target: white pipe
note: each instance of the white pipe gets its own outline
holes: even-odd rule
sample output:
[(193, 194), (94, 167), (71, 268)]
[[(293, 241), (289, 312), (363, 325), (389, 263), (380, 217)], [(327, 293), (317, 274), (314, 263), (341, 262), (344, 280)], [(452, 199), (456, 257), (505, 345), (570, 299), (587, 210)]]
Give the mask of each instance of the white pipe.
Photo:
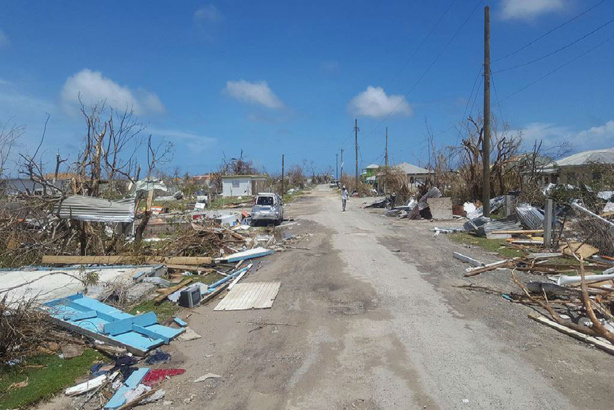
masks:
[(574, 202), (570, 204), (576, 209), (586, 213), (608, 224), (613, 227), (614, 227), (614, 223), (596, 214), (585, 208)]
[[(581, 283), (581, 276), (559, 276), (557, 279), (557, 285), (561, 286), (563, 285), (575, 283)], [(591, 275), (585, 276), (585, 281), (587, 282), (602, 281), (607, 280), (614, 279), (614, 272), (613, 274)]]

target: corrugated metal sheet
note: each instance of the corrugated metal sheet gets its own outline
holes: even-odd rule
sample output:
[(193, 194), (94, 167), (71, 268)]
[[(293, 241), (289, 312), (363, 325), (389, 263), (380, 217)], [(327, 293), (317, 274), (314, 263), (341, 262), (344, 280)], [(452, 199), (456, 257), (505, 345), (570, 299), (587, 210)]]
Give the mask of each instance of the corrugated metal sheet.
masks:
[(69, 197), (62, 201), (56, 210), (60, 218), (78, 220), (92, 222), (121, 222), (128, 223), (133, 222), (135, 213), (135, 202), (134, 198), (124, 199), (114, 201), (98, 198), (76, 195)]
[(434, 172), (406, 162), (404, 162), (395, 166), (395, 168), (399, 169), (405, 173), (406, 174), (414, 175), (427, 174), (431, 174)]
[(242, 283), (235, 285), (225, 298), (213, 309), (217, 311), (224, 310), (241, 310), (256, 309), (271, 308), (280, 288), (280, 282), (252, 282), (250, 283)]
[(544, 225), (544, 215), (541, 210), (534, 207), (529, 204), (519, 204), (516, 209), (518, 217), (524, 226), (525, 226), (529, 229), (542, 229)]
[(556, 162), (558, 166), (572, 166), (585, 165), (594, 163), (609, 164), (614, 164), (614, 148), (607, 148), (609, 149), (596, 150), (581, 152), (559, 160)]

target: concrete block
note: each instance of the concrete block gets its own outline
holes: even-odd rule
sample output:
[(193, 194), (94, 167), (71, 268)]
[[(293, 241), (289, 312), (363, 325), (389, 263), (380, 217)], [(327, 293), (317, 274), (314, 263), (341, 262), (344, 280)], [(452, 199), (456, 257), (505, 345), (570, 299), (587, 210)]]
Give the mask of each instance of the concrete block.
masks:
[(442, 197), (438, 198), (429, 198), (427, 200), (433, 219), (453, 219), (452, 206), (452, 202), (450, 197)]

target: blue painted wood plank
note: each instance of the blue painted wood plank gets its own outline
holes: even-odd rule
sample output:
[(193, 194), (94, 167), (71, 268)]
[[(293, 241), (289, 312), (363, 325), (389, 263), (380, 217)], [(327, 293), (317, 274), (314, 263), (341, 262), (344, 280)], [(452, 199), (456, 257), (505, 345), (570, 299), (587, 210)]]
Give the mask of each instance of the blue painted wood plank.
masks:
[(105, 325), (103, 331), (105, 334), (109, 334), (113, 336), (124, 333), (132, 331), (134, 325), (145, 326), (153, 325), (157, 323), (157, 318), (154, 312), (147, 312), (147, 313), (140, 315), (124, 319), (111, 322)]
[(144, 378), (149, 371), (149, 368), (139, 368), (131, 374), (129, 378), (125, 381), (123, 385), (119, 387), (115, 393), (107, 403), (104, 408), (107, 409), (115, 409), (120, 407), (126, 404), (126, 400), (125, 395), (128, 391), (132, 390), (138, 386)]
[(155, 340), (163, 340), (164, 343), (167, 344), (170, 342), (170, 339), (161, 334), (156, 332), (152, 329), (149, 328), (136, 325), (133, 325), (133, 331), (142, 335), (147, 336)]

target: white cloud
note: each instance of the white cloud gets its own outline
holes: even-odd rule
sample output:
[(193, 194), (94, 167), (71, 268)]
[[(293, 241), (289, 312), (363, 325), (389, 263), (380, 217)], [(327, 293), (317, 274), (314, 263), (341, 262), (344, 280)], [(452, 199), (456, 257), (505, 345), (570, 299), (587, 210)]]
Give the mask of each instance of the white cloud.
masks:
[(543, 14), (559, 11), (563, 10), (570, 2), (569, 0), (502, 0), (503, 8), (501, 12), (501, 18), (509, 20), (531, 20)]
[(526, 149), (531, 149), (534, 143), (541, 141), (543, 149), (551, 149), (566, 143), (576, 150), (581, 151), (595, 149), (610, 148), (614, 147), (614, 120), (610, 120), (602, 125), (590, 128), (586, 130), (574, 130), (569, 127), (562, 126), (546, 123), (533, 123), (529, 124), (522, 130), (524, 144)]
[(122, 86), (110, 79), (103, 76), (101, 72), (84, 69), (66, 80), (60, 95), (63, 105), (68, 108), (73, 107), (79, 103), (79, 96), (85, 105), (89, 105), (104, 101), (110, 106), (117, 110), (132, 109), (138, 115), (164, 112), (165, 108), (156, 94), (143, 89), (138, 89), (133, 91), (127, 87)]
[(148, 127), (145, 132), (158, 137), (163, 137), (172, 142), (176, 143), (180, 142), (186, 145), (191, 153), (202, 153), (217, 142), (217, 138), (208, 137), (193, 133), (180, 130), (154, 128)]
[(278, 98), (265, 81), (251, 83), (244, 80), (238, 81), (228, 81), (225, 88), (222, 92), (242, 102), (260, 105), (273, 109), (281, 109), (285, 107), (284, 103)]
[(610, 147), (614, 147), (614, 120), (610, 120), (603, 125), (597, 127), (593, 127), (587, 130), (579, 132), (576, 137), (577, 139), (591, 143), (593, 143)]
[(207, 22), (216, 22), (221, 20), (222, 16), (220, 12), (217, 7), (212, 4), (207, 5), (203, 6), (197, 10), (194, 14), (194, 19)]
[(384, 117), (390, 115), (398, 115), (409, 116), (413, 114), (413, 110), (403, 95), (386, 95), (385, 91), (380, 87), (376, 87), (368, 86), (366, 90), (360, 93), (351, 100), (348, 104), (348, 112), (353, 115), (358, 116), (364, 116), (378, 118)]
[(8, 47), (10, 45), (10, 41), (7, 35), (0, 29), (0, 48)]

